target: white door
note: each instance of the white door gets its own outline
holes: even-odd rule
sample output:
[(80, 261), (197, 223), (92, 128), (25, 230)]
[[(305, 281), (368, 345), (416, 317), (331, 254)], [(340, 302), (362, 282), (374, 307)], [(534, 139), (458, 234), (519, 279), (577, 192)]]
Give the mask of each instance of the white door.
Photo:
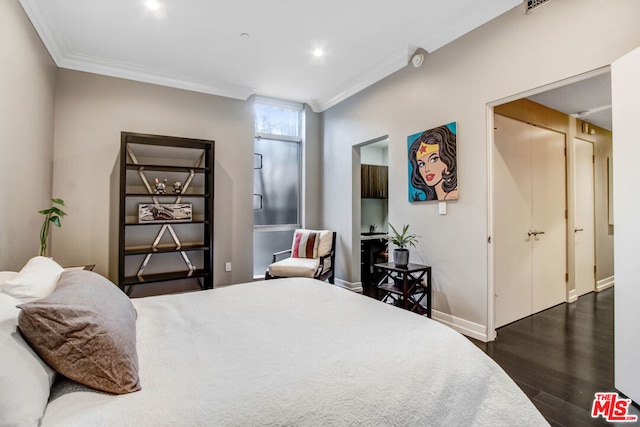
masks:
[(566, 285), (566, 218), (564, 135), (495, 114), (494, 193), (494, 241), (495, 306), (496, 328), (565, 301)]
[(530, 129), (532, 149), (532, 220), (531, 225), (532, 233), (533, 281), (532, 314), (566, 301), (566, 274), (567, 270), (566, 253), (567, 232), (566, 225), (566, 193), (565, 138), (564, 134), (539, 127), (528, 125)]
[(532, 270), (530, 237), (527, 233), (531, 226), (531, 173), (531, 146), (527, 132), (523, 131), (522, 123), (495, 114), (495, 129), (494, 140), (496, 149), (494, 163), (494, 232), (493, 237), (495, 266), (494, 270), (496, 299), (495, 306), (496, 328), (531, 314), (532, 306)]
[(575, 287), (578, 297), (595, 290), (595, 222), (594, 189), (594, 175), (593, 162), (594, 148), (591, 142), (578, 139), (574, 139), (575, 175), (574, 179), (575, 203), (575, 219), (574, 223), (575, 243)]

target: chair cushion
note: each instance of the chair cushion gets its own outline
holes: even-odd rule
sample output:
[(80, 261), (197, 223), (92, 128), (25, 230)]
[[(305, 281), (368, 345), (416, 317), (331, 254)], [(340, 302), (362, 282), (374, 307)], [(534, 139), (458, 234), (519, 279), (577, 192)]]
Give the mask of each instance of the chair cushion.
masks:
[(320, 240), (320, 233), (314, 230), (307, 230), (297, 229), (294, 233), (292, 248), (292, 258), (318, 258), (318, 248)]
[(333, 236), (333, 232), (326, 230), (320, 230), (320, 241), (318, 249), (318, 256), (320, 257), (328, 254), (331, 252)]
[(319, 265), (319, 258), (296, 258), (290, 257), (269, 265), (269, 275), (276, 277), (309, 277), (313, 278)]
[(332, 243), (332, 231), (323, 230), (295, 229), (292, 247), (292, 258), (318, 258), (327, 254), (331, 251)]

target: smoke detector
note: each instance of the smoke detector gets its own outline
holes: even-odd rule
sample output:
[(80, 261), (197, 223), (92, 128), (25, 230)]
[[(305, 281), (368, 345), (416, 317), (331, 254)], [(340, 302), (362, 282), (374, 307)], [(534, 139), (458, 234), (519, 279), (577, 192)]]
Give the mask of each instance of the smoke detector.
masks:
[(423, 64), (424, 60), (424, 54), (420, 53), (416, 53), (411, 59), (411, 61), (412, 65), (416, 68), (420, 67)]

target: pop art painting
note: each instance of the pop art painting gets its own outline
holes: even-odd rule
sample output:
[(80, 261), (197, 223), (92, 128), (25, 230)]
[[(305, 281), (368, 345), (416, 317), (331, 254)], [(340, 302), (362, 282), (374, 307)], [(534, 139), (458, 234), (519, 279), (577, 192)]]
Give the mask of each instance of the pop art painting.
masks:
[(457, 125), (455, 121), (451, 123), (408, 136), (408, 180), (409, 202), (415, 202), (437, 200), (457, 200), (459, 196), (457, 177)]

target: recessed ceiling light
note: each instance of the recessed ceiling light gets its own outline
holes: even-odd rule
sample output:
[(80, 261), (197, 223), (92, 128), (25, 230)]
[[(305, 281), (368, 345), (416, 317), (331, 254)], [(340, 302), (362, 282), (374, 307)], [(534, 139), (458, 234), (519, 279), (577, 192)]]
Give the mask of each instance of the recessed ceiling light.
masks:
[(145, 6), (149, 9), (155, 11), (159, 9), (160, 7), (160, 5), (158, 1), (154, 0), (148, 0), (145, 2)]
[(324, 56), (324, 51), (322, 49), (318, 48), (317, 48), (313, 51), (313, 55), (316, 57), (320, 57)]

